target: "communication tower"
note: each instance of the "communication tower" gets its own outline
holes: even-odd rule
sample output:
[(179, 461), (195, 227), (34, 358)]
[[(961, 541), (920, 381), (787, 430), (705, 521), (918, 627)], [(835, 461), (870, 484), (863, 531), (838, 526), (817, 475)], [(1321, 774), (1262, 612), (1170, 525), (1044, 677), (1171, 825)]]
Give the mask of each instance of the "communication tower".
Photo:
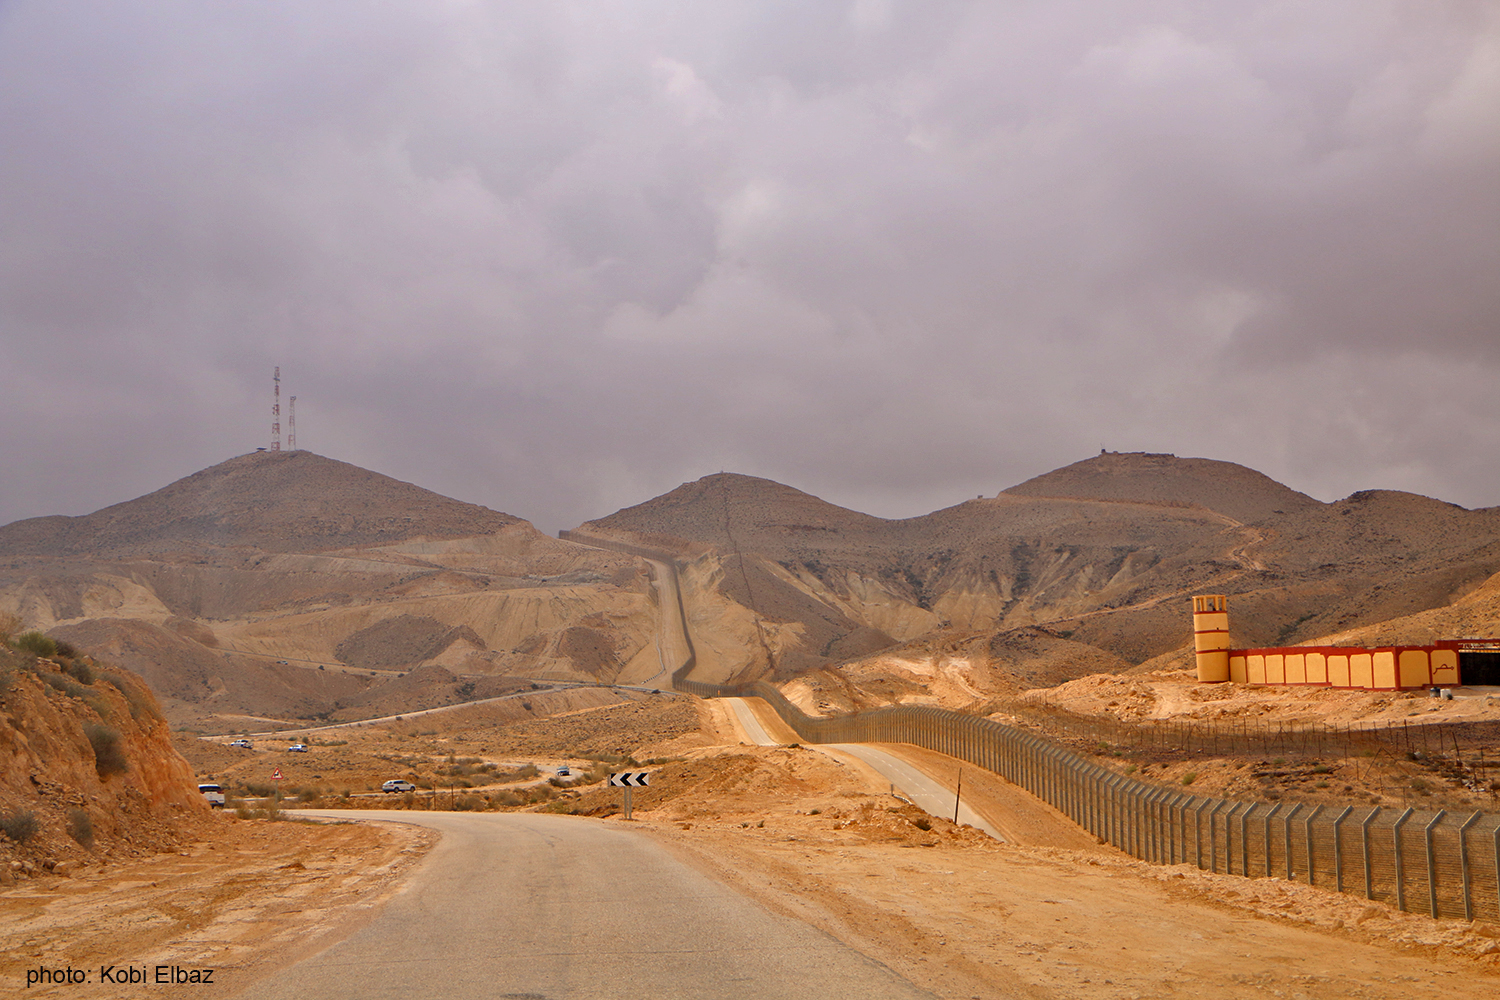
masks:
[(280, 367), (276, 365), (273, 376), (272, 439), (270, 450), (277, 453), (281, 450), (280, 412)]
[(297, 450), (296, 436), (295, 409), (296, 395), (291, 395), (289, 399), (287, 450), (292, 451)]

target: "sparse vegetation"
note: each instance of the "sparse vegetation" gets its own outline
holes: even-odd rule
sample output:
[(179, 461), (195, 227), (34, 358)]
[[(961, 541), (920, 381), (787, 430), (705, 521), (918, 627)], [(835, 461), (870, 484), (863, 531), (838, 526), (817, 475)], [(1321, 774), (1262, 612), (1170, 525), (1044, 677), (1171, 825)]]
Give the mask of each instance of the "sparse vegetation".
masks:
[(96, 771), (100, 778), (106, 778), (129, 769), (129, 762), (121, 746), (121, 737), (117, 731), (97, 723), (86, 723), (83, 728), (94, 754)]
[(68, 809), (67, 816), (67, 829), (71, 838), (85, 848), (92, 848), (94, 841), (94, 833), (91, 818), (86, 810), (77, 807)]
[(39, 831), (39, 823), (34, 812), (28, 810), (8, 814), (0, 815), (0, 831), (13, 842), (23, 844)]
[(40, 657), (51, 657), (57, 655), (58, 651), (57, 643), (42, 632), (33, 630), (15, 636), (10, 642), (16, 648)]
[(1181, 777), (1181, 782), (1184, 786), (1191, 785), (1196, 780), (1198, 776), (1197, 772), (1187, 772)]

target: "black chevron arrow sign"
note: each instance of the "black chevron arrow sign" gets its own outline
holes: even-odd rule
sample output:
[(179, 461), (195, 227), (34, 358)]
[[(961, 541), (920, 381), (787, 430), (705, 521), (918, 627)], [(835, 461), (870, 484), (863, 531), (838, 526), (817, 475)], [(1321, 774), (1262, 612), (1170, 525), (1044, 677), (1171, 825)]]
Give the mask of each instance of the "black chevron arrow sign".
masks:
[(650, 772), (621, 772), (611, 774), (608, 779), (608, 785), (612, 787), (645, 787), (649, 785)]

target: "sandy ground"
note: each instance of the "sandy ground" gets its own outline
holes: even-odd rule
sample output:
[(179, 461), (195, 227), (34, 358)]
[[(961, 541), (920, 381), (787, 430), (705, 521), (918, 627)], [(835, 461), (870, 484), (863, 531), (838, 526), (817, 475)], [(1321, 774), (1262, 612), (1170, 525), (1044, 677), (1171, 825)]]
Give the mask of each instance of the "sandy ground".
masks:
[[(607, 708), (558, 721), (558, 732), (586, 741), (632, 739), (639, 753), (676, 748), (677, 754), (653, 767), (657, 780), (637, 793), (634, 828), (664, 844), (684, 860), (768, 906), (824, 930), (943, 997), (1107, 998), (1152, 997), (1432, 998), (1500, 995), (1500, 921), (1441, 922), (1277, 879), (1251, 880), (1146, 864), (1116, 853), (1001, 778), (964, 768), (964, 800), (1003, 829), (1007, 844), (926, 814), (889, 793), (889, 784), (855, 759), (806, 747), (745, 745), (724, 706), (705, 703), (702, 730), (685, 737), (660, 714)], [(219, 996), (332, 943), (362, 923), (394, 890), (427, 845), (416, 829), (235, 821), (225, 817), (216, 836), (175, 855), (80, 872), (74, 879), (37, 876), (0, 898), (0, 940), (20, 943), (0, 960), (0, 982), (23, 986), (26, 967), (118, 963), (220, 967)], [(958, 762), (918, 748), (885, 746), (944, 780), (957, 779)], [(579, 810), (607, 816), (620, 792), (596, 786), (568, 801)], [(490, 739), (542, 740), (541, 725), (536, 732), (487, 732)], [(593, 720), (613, 717), (615, 733), (596, 732)]]
[[(709, 787), (637, 814), (639, 826), (701, 868), (780, 912), (795, 916), (884, 961), (906, 977), (944, 997), (1126, 998), (1131, 997), (1443, 997), (1457, 991), (1485, 997), (1500, 990), (1500, 924), (1440, 922), (1276, 879), (1255, 881), (1143, 864), (1097, 844), (1081, 849), (1000, 844), (971, 829), (928, 819), (883, 791), (863, 770), (811, 749), (741, 747), (734, 756), (758, 756), (786, 794), (757, 800), (743, 789), (754, 780), (740, 772), (719, 796)], [(1012, 831), (1027, 831), (1018, 840), (1043, 839), (1057, 819), (1041, 806), (1006, 817)], [(1003, 794), (985, 801), (985, 811), (1009, 809)]]
[[(23, 881), (0, 897), (0, 994), (34, 996), (113, 997), (155, 987), (100, 985), (100, 966), (145, 967), (153, 978), (157, 964), (215, 970), (211, 985), (197, 987), (194, 995), (229, 996), (260, 978), (331, 945), (359, 927), (395, 890), (432, 843), (431, 833), (403, 825), (318, 825), (293, 821), (237, 820), (225, 816), (213, 825), (213, 836), (178, 852), (125, 863), (86, 867), (71, 878), (43, 875)], [(26, 969), (82, 968), (88, 975), (87, 985), (26, 987)]]

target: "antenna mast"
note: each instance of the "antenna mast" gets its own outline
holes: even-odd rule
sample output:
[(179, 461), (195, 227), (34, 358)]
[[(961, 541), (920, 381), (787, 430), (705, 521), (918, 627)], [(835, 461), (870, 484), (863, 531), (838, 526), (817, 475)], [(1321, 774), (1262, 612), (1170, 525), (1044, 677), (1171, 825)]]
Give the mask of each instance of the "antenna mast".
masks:
[(272, 426), (272, 439), (270, 451), (277, 452), (281, 450), (280, 415), (280, 369), (277, 365), (274, 370), (273, 381), (274, 385), (272, 415), (273, 419)]
[(292, 451), (297, 450), (296, 438), (295, 409), (296, 395), (291, 395), (289, 399), (287, 450)]

